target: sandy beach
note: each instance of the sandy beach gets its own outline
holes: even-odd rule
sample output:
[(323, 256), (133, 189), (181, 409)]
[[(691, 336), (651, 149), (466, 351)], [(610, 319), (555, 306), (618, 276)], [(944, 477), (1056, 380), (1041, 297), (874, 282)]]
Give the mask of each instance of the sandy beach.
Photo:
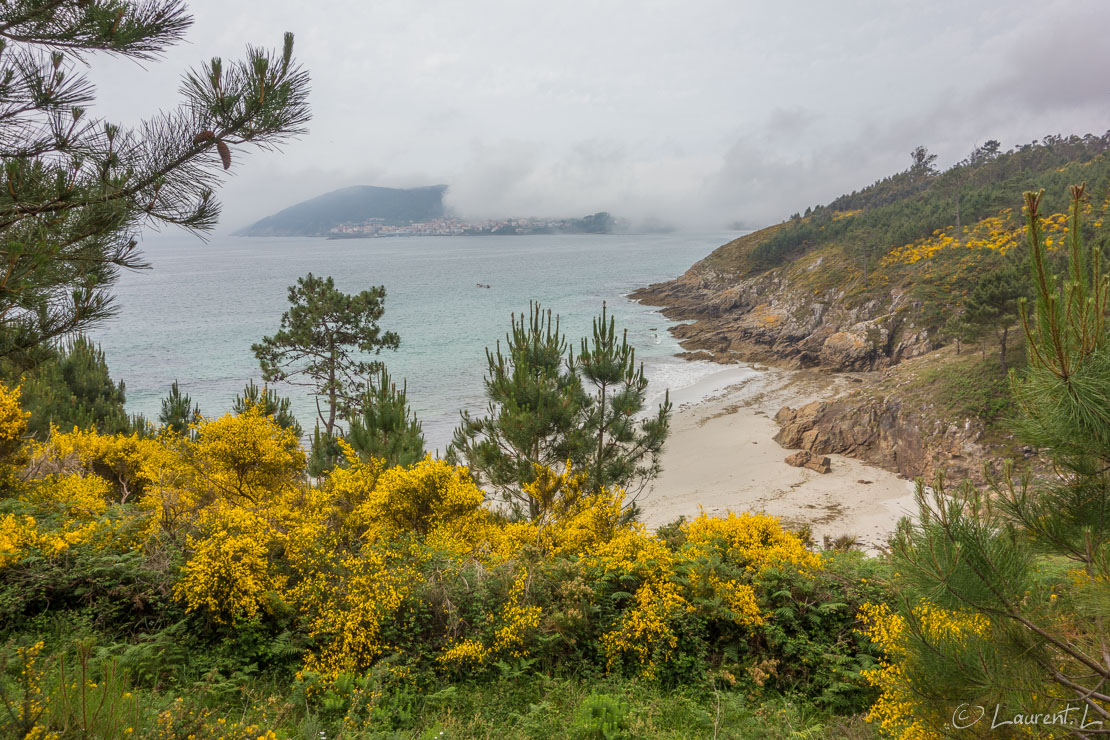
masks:
[(850, 379), (841, 376), (738, 365), (730, 366), (671, 396), (675, 409), (662, 463), (664, 472), (641, 499), (645, 521), (651, 528), (672, 521), (681, 515), (696, 516), (701, 508), (708, 513), (739, 512), (763, 512), (780, 518), (789, 527), (810, 523), (817, 543), (825, 536), (853, 535), (870, 551), (883, 546), (901, 517), (915, 513), (912, 483), (895, 474), (848, 458), (830, 454), (831, 472), (825, 474), (788, 465), (783, 459), (790, 453), (772, 439), (778, 428), (772, 417), (784, 404), (795, 407), (833, 394)]

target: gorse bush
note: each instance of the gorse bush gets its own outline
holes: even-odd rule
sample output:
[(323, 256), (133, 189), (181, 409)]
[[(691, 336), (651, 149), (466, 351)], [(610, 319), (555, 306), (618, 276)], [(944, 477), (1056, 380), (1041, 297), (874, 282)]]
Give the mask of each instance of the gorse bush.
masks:
[(23, 442), (16, 392), (2, 388), (5, 454), (19, 472), (8, 479), (0, 509), (0, 607), (6, 624), (30, 623), (66, 609), (98, 634), (120, 641), (109, 652), (129, 670), (129, 680), (156, 686), (164, 676), (150, 656), (158, 634), (187, 624), (193, 650), (207, 644), (211, 692), (234, 676), (269, 671), (302, 690), (307, 704), (356, 724), (385, 712), (380, 705), (439, 680), (491, 680), (507, 672), (637, 677), (661, 685), (704, 684), (708, 675), (753, 690), (801, 692), (831, 711), (861, 711), (872, 695), (856, 674), (871, 664), (869, 644), (855, 632), (854, 611), (877, 591), (854, 584), (858, 557), (816, 554), (770, 517), (754, 515), (701, 516), (677, 525), (678, 535), (662, 540), (622, 515), (624, 492), (590, 487), (586, 475), (565, 464), (562, 470), (538, 469), (529, 488), (541, 511), (532, 521), (510, 521), (489, 507), (466, 469), (429, 457), (410, 466), (389, 467), (344, 445), (344, 463), (317, 481), (305, 477), (305, 453), (291, 433), (257, 406), (198, 424), (192, 437), (167, 430), (155, 439), (84, 431), (57, 432), (45, 443)]

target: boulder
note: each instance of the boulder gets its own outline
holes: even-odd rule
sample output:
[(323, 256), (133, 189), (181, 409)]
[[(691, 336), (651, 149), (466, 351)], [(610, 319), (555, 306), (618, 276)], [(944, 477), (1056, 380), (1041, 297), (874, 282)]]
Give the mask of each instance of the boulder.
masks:
[(786, 457), (785, 462), (790, 465), (797, 467), (804, 467), (823, 474), (831, 472), (831, 460), (826, 456), (817, 456), (807, 450), (801, 450)]
[(843, 370), (871, 370), (876, 352), (876, 347), (867, 334), (861, 331), (840, 331), (832, 334), (825, 340), (821, 348), (819, 357), (822, 365), (832, 368)]

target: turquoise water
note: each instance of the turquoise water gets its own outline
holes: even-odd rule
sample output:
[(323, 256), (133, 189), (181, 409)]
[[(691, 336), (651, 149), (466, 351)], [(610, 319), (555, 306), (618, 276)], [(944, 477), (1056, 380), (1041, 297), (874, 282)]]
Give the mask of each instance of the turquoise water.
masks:
[[(677, 276), (735, 233), (616, 236), (584, 235), (401, 238), (360, 240), (284, 239), (217, 237), (207, 244), (185, 235), (158, 235), (146, 240), (144, 250), (153, 270), (122, 274), (117, 287), (118, 316), (92, 333), (105, 350), (113, 377), (126, 381), (128, 411), (154, 419), (173, 379), (198, 402), (205, 417), (225, 413), (248, 379), (261, 377), (250, 345), (275, 332), (287, 305), (287, 288), (307, 272), (333, 277), (339, 289), (349, 293), (384, 284), (387, 294), (381, 327), (400, 333), (400, 350), (381, 354), (397, 382), (407, 378), (409, 398), (423, 424), (429, 449), (444, 449), (463, 409), (484, 410), (485, 348), (505, 336), (511, 313), (525, 311), (531, 298), (561, 315), (564, 330), (573, 342), (587, 333), (604, 300), (644, 362), (652, 395), (688, 386), (719, 367), (674, 359), (679, 346), (665, 329), (672, 324), (655, 310), (622, 297), (637, 287)], [(305, 429), (312, 429), (316, 406), (306, 389), (286, 385), (278, 389), (293, 399), (295, 412)]]

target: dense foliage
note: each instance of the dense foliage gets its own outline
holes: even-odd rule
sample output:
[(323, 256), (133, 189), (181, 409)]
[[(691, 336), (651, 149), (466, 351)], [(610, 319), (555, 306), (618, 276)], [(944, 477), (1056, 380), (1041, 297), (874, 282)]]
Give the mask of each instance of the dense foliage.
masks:
[(531, 491), (539, 471), (567, 463), (589, 473), (588, 484), (594, 491), (618, 487), (627, 492), (626, 510), (634, 511), (636, 495), (661, 472), (659, 461), (668, 432), (671, 407), (668, 393), (654, 416), (645, 416), (647, 380), (624, 333), (618, 337), (614, 320), (603, 303), (602, 314), (594, 319), (592, 336), (582, 339), (578, 356), (559, 328), (559, 318), (533, 302), (527, 315), (513, 316), (503, 349), (500, 341), (492, 351), (487, 348), (488, 369), (485, 383), (489, 409), (485, 416), (475, 416), (465, 411), (448, 450), (448, 460), (466, 463), (475, 479), (509, 505), (514, 514), (537, 518), (543, 508)]
[[(190, 436), (166, 431), (155, 438), (57, 430), (46, 443), (27, 442), (18, 389), (0, 387), (0, 443), (5, 497), (0, 500), (0, 622), (11, 639), (0, 689), (11, 711), (0, 711), (0, 726), (20, 733), (61, 731), (75, 726), (69, 714), (78, 695), (113, 708), (96, 727), (131, 727), (136, 736), (163, 737), (193, 731), (204, 737), (239, 720), (210, 711), (229, 699), (221, 690), (264, 676), (277, 697), (302, 696), (294, 707), (278, 697), (290, 727), (309, 722), (356, 737), (401, 721), (393, 703), (435, 693), (458, 683), (493, 681), (506, 673), (644, 681), (651, 686), (797, 695), (826, 712), (859, 713), (874, 695), (858, 675), (872, 664), (870, 642), (855, 630), (857, 608), (883, 597), (875, 579), (880, 566), (855, 554), (817, 554), (769, 517), (755, 515), (699, 516), (653, 534), (622, 516), (623, 491), (590, 487), (585, 473), (539, 468), (529, 488), (543, 514), (529, 522), (511, 522), (488, 508), (467, 470), (433, 458), (394, 468), (345, 446), (345, 463), (314, 483), (304, 476), (305, 453), (289, 430), (251, 403), (239, 414), (199, 422)], [(191, 671), (208, 671), (203, 701), (184, 697)], [(82, 687), (58, 688), (78, 668)]]

